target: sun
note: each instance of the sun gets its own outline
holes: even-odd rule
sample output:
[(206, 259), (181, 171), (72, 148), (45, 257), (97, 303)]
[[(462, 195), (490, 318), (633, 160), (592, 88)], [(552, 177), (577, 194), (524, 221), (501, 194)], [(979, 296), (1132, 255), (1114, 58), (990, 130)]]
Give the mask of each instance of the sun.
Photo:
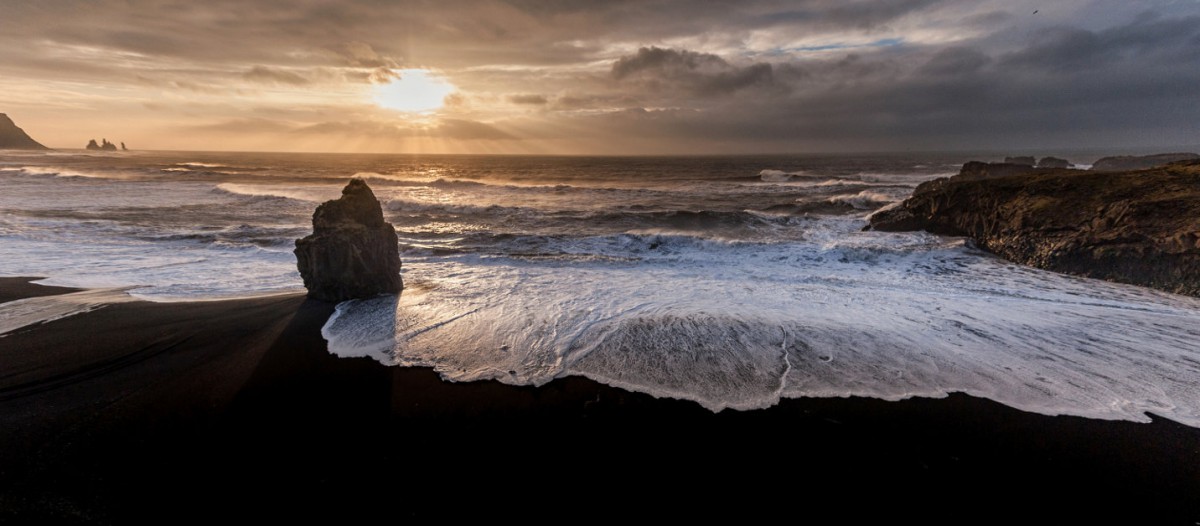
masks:
[(386, 84), (377, 85), (374, 89), (374, 97), (376, 104), (384, 108), (411, 113), (424, 113), (436, 110), (444, 106), (445, 97), (456, 91), (456, 87), (442, 77), (429, 70), (421, 69), (403, 69), (397, 71), (399, 77)]

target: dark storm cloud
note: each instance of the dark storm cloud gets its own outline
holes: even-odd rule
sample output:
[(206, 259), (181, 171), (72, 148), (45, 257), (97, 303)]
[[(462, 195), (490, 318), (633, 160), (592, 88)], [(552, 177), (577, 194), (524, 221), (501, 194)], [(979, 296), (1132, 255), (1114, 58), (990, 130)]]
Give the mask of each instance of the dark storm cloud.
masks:
[(665, 87), (681, 88), (701, 96), (715, 96), (728, 95), (746, 88), (775, 86), (773, 68), (770, 64), (756, 63), (741, 67), (733, 66), (717, 55), (681, 50), (645, 47), (638, 50), (636, 54), (622, 57), (612, 64), (612, 76), (618, 80), (638, 80), (648, 84), (649, 89), (661, 89)]
[[(1200, 35), (1200, 17), (1166, 17), (1146, 14), (1098, 31), (1064, 25), (1042, 28), (1004, 27), (1004, 35), (990, 34), (949, 46), (906, 46), (873, 52), (860, 50), (826, 59), (776, 62), (770, 82), (787, 88), (737, 99), (741, 103), (718, 106), (690, 104), (705, 110), (698, 113), (657, 114), (650, 120), (623, 110), (606, 117), (605, 122), (623, 121), (620, 132), (648, 137), (660, 135), (710, 140), (739, 139), (767, 144), (790, 144), (798, 140), (824, 148), (960, 148), (1118, 145), (1126, 143), (1200, 144)], [(614, 61), (613, 77), (621, 78), (644, 73), (658, 79), (685, 80), (697, 96), (710, 77), (702, 72), (729, 71), (736, 66), (712, 55), (682, 50), (643, 49)], [(686, 97), (657, 104), (689, 107)], [(661, 91), (647, 89), (642, 98)]]
[(1003, 58), (1003, 65), (1024, 68), (1046, 70), (1097, 68), (1111, 67), (1132, 61), (1166, 62), (1177, 66), (1190, 67), (1200, 66), (1195, 61), (1200, 55), (1200, 15), (1176, 19), (1161, 19), (1149, 13), (1139, 17), (1130, 24), (1096, 32), (1069, 27), (1056, 27), (1038, 35), (1027, 48), (1011, 53)]
[(973, 74), (991, 62), (991, 58), (977, 49), (962, 47), (949, 47), (934, 54), (918, 71), (923, 74), (932, 75), (959, 76)]

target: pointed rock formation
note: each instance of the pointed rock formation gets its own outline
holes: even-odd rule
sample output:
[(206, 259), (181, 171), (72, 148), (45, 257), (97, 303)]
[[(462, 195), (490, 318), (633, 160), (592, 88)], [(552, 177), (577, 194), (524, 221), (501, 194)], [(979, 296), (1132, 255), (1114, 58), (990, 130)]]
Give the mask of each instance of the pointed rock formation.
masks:
[(117, 151), (117, 146), (106, 139), (102, 139), (102, 144), (97, 144), (95, 140), (91, 139), (84, 149), (90, 150)]
[(29, 136), (10, 119), (6, 114), (0, 113), (0, 149), (48, 150), (49, 149), (36, 141)]
[(381, 205), (365, 181), (355, 178), (343, 189), (341, 198), (320, 204), (313, 215), (313, 234), (296, 241), (295, 253), (300, 273), (310, 298), (333, 302), (372, 297), (384, 293), (398, 293), (403, 287), (397, 237), (393, 225), (384, 221)]

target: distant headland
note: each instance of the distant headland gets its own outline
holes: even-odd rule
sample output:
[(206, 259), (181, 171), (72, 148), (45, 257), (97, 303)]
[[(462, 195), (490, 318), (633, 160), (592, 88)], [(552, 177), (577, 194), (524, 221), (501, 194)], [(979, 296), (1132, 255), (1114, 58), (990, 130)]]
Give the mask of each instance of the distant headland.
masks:
[(34, 140), (13, 122), (6, 114), (0, 113), (0, 149), (48, 150), (48, 148)]

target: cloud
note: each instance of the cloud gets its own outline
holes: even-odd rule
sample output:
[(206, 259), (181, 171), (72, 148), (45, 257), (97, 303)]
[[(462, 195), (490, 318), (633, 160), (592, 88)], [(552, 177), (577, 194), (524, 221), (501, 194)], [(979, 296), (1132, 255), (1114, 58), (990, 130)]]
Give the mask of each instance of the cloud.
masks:
[[(221, 134), (277, 134), (281, 149), (312, 137), (316, 148), (340, 135), (371, 140), (371, 149), (413, 137), (465, 142), (577, 138), (578, 151), (608, 151), (632, 136), (645, 151), (774, 151), (796, 149), (989, 148), (1007, 144), (1099, 146), (1139, 142), (1188, 143), (1200, 138), (1200, 2), (1167, 0), (1063, 0), (1051, 3), (1028, 0), (747, 0), (735, 3), (686, 0), (615, 1), (529, 0), (434, 2), (413, 10), (374, 0), (291, 0), (176, 2), (169, 0), (44, 0), (6, 4), (0, 24), (0, 105), (27, 113), (28, 126), (62, 121), (49, 107), (79, 107), (81, 116), (150, 129), (169, 119), (202, 118), (229, 125)], [(372, 85), (394, 81), (400, 68), (433, 68), (459, 89), (448, 105), (419, 123), (401, 121), (372, 105)], [(63, 137), (49, 141), (74, 145), (78, 137)]]
[(481, 122), (462, 119), (444, 119), (433, 125), (405, 122), (392, 122), (369, 120), (330, 121), (285, 130), (292, 134), (341, 137), (349, 136), (381, 140), (402, 141), (418, 138), (428, 138), (469, 141), (490, 140), (511, 140), (513, 136), (491, 125)]
[(448, 139), (467, 140), (506, 140), (513, 139), (513, 136), (491, 125), (480, 122), (458, 119), (443, 119), (438, 127), (433, 129), (431, 135)]
[(390, 58), (382, 56), (368, 43), (357, 41), (353, 41), (342, 44), (338, 50), (346, 60), (348, 65), (357, 67), (370, 68), (399, 68), (398, 62)]
[(231, 133), (276, 133), (293, 131), (294, 126), (275, 120), (260, 118), (240, 118), (226, 120), (214, 123), (182, 127), (186, 130), (193, 131)]
[(647, 83), (653, 89), (669, 87), (684, 89), (701, 96), (725, 96), (752, 87), (771, 88), (779, 86), (774, 82), (773, 66), (766, 63), (755, 63), (742, 67), (734, 66), (717, 55), (684, 50), (643, 47), (634, 54), (621, 57), (613, 63), (611, 73), (614, 79), (625, 81), (635, 80)]
[(977, 72), (991, 62), (991, 58), (977, 49), (966, 47), (948, 47), (934, 54), (917, 72), (928, 75), (967, 75)]
[(1004, 66), (1023, 69), (1052, 71), (1107, 68), (1132, 62), (1171, 63), (1178, 66), (1200, 57), (1200, 15), (1176, 19), (1163, 19), (1148, 13), (1140, 16), (1131, 23), (1099, 31), (1092, 31), (1064, 26), (1051, 28), (1038, 34), (1029, 46), (1004, 56), (1001, 61)]
[(548, 100), (545, 96), (536, 94), (515, 94), (508, 97), (508, 101), (514, 104), (523, 105), (544, 105), (548, 103)]
[(308, 79), (295, 73), (277, 68), (271, 68), (266, 66), (256, 65), (249, 70), (242, 74), (243, 78), (255, 82), (270, 84), (281, 84), (299, 86), (311, 83)]

